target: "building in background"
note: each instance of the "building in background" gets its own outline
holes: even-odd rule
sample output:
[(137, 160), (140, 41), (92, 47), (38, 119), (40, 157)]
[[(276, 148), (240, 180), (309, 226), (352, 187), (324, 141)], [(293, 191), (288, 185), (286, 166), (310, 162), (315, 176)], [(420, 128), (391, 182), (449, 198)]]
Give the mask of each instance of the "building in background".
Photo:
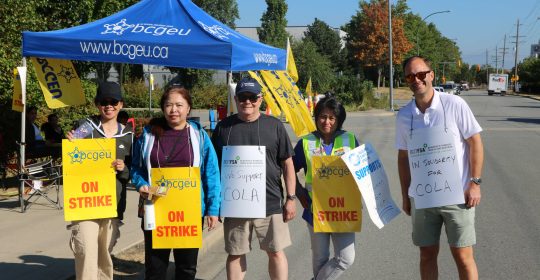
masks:
[[(299, 41), (304, 38), (304, 34), (307, 30), (309, 26), (286, 26), (286, 30), (289, 35), (292, 36), (293, 40)], [(259, 41), (257, 30), (258, 27), (238, 27), (234, 30), (254, 40)], [(332, 28), (339, 36), (341, 39), (341, 44), (343, 49), (345, 46), (345, 38), (347, 33), (343, 31), (338, 28)]]
[(531, 52), (530, 57), (539, 58), (540, 56), (540, 39), (538, 43), (539, 44), (532, 44), (531, 47)]

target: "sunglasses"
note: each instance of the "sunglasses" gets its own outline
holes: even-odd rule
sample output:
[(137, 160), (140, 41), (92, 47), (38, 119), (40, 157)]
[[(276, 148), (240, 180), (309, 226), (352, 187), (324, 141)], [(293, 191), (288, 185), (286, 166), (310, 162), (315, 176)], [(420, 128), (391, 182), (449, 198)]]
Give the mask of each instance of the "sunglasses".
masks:
[(241, 102), (246, 102), (248, 100), (252, 103), (253, 103), (257, 102), (260, 97), (259, 95), (247, 94), (248, 95), (244, 94), (240, 95), (237, 95), (238, 101)]
[(118, 105), (120, 101), (115, 99), (107, 99), (99, 101), (99, 105), (102, 106), (106, 106), (110, 105), (112, 106), (116, 106)]
[(426, 78), (427, 74), (428, 74), (433, 70), (430, 70), (426, 71), (418, 72), (414, 74), (410, 74), (405, 76), (405, 79), (407, 83), (414, 83), (416, 79), (417, 78), (422, 81)]

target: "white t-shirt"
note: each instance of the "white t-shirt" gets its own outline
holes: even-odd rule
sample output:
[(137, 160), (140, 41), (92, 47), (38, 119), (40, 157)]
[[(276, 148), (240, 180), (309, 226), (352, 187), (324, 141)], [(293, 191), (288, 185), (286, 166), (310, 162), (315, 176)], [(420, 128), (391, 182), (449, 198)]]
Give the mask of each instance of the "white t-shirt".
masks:
[[(469, 150), (465, 140), (482, 131), (482, 129), (475, 118), (471, 110), (465, 101), (460, 97), (448, 94), (443, 94), (434, 90), (434, 96), (430, 107), (426, 109), (424, 115), (417, 107), (414, 99), (398, 111), (396, 122), (396, 148), (399, 150), (408, 150), (408, 145), (410, 141), (411, 125), (411, 116), (413, 119), (412, 124), (413, 134), (415, 129), (438, 126), (444, 126), (446, 117), (446, 125), (449, 131), (454, 137), (459, 170), (462, 175), (463, 190), (467, 189), (470, 176), (470, 169)], [(409, 196), (411, 196), (411, 189), (409, 189)]]

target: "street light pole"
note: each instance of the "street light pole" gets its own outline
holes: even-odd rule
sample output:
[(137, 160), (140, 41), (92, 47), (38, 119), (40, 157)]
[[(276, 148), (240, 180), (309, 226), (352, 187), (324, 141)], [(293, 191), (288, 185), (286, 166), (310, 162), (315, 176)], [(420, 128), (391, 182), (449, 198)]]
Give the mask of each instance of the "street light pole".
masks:
[[(437, 14), (443, 13), (447, 13), (451, 12), (450, 10), (446, 10), (444, 11), (440, 11), (432, 13), (426, 16), (421, 20), (424, 21), (431, 16)], [(419, 38), (418, 34), (419, 30), (419, 26), (418, 25), (416, 32), (416, 41), (417, 51), (417, 55), (419, 55), (419, 50), (420, 52), (419, 45)]]
[(391, 5), (390, 0), (388, 1), (389, 25), (389, 69), (390, 74), (389, 85), (389, 93), (390, 111), (392, 112), (394, 111), (393, 104), (393, 61), (392, 34), (392, 22), (391, 9)]

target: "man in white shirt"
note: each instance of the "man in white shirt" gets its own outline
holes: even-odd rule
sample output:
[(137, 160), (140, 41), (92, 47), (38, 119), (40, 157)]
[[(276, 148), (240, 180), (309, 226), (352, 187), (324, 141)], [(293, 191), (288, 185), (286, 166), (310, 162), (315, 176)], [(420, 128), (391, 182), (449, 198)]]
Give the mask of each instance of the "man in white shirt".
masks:
[[(428, 59), (418, 56), (413, 56), (404, 62), (404, 71), (406, 80), (414, 95), (414, 99), (399, 111), (396, 122), (396, 147), (398, 151), (398, 167), (403, 199), (403, 209), (406, 214), (412, 216), (413, 232), (413, 243), (420, 248), (420, 273), (422, 279), (438, 279), (437, 259), (439, 250), (439, 241), (442, 225), (445, 226), (451, 251), (457, 266), (460, 279), (479, 279), (472, 246), (476, 243), (474, 220), (474, 207), (479, 206), (481, 195), (480, 187), (483, 162), (483, 145), (479, 134), (482, 130), (469, 107), (463, 99), (454, 95), (442, 94), (433, 89), (434, 74)], [(426, 151), (426, 147), (444, 147), (451, 156), (445, 157), (453, 160), (444, 166), (428, 165), (426, 161), (414, 162), (409, 160)], [(465, 203), (439, 202), (453, 195)], [(428, 156), (443, 155), (441, 151), (433, 149)], [(420, 207), (420, 202), (425, 203), (427, 198), (427, 205), (433, 204), (440, 205), (435, 207), (425, 206)], [(431, 183), (438, 181), (440, 185), (420, 184), (426, 181)], [(432, 162), (439, 162), (438, 158)]]

